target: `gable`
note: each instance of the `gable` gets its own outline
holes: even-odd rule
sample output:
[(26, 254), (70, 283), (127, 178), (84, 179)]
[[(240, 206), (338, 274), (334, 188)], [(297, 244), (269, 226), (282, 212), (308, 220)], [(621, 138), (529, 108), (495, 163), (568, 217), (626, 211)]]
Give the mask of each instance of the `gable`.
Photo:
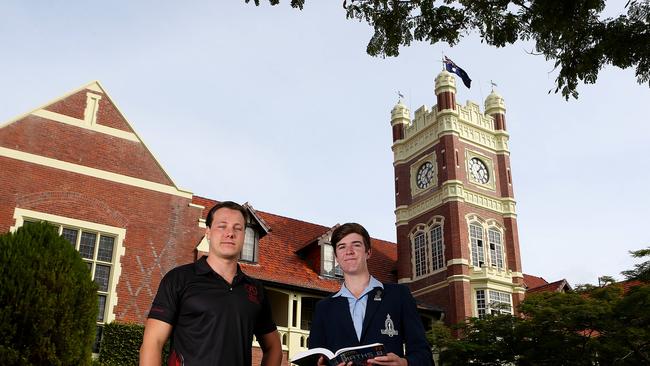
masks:
[(141, 185), (153, 184), (171, 187), (173, 191), (178, 189), (170, 177), (164, 170), (98, 82), (93, 82), (11, 121), (0, 127), (0, 155), (29, 162), (84, 174), (91, 168), (94, 176), (113, 181), (116, 176), (121, 183), (135, 179)]
[(97, 83), (92, 83), (71, 94), (42, 108), (44, 110), (82, 120), (86, 119), (86, 113), (95, 113), (92, 106), (88, 106), (88, 99), (97, 99), (98, 103), (95, 116), (90, 116), (90, 118), (95, 118), (94, 123), (127, 132), (134, 133), (134, 131), (108, 96)]

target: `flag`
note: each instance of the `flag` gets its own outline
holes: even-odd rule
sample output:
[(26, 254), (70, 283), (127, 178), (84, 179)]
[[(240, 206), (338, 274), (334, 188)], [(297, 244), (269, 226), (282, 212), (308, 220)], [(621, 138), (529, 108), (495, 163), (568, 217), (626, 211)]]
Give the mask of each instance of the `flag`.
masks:
[(467, 73), (461, 68), (458, 66), (451, 60), (445, 56), (443, 61), (446, 69), (448, 71), (454, 73), (459, 76), (462, 80), (465, 86), (469, 89), (471, 85), (471, 80)]

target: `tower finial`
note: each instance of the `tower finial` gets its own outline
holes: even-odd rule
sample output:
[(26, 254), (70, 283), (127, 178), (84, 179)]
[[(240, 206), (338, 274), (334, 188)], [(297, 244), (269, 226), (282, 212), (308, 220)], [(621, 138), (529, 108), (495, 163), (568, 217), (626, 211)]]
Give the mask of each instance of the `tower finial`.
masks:
[(490, 79), (491, 88), (492, 86), (491, 91), (493, 92), (495, 87), (499, 86), (494, 82), (491, 80)]
[(400, 92), (402, 91), (398, 90), (396, 92), (398, 96), (398, 103), (400, 103), (404, 97), (404, 95)]

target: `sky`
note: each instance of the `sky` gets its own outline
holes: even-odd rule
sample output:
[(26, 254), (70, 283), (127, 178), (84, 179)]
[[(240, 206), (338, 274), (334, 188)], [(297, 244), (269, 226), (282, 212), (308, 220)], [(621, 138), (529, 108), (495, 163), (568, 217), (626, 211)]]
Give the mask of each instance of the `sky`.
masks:
[[(179, 187), (208, 198), (249, 202), (255, 209), (328, 226), (350, 221), (362, 223), (374, 237), (395, 242), (395, 210), (391, 142), (390, 113), (400, 91), (412, 112), (422, 105), (435, 106), (434, 77), (440, 72), (443, 53), (465, 69), (474, 82), (469, 90), (458, 79), (456, 101), (464, 106), (468, 99), (482, 106), (490, 90), (490, 80), (505, 99), (510, 152), (523, 271), (552, 281), (565, 278), (570, 284), (597, 283), (597, 276), (610, 275), (621, 280), (619, 272), (634, 266), (628, 251), (650, 246), (649, 214), (650, 148), (649, 87), (637, 84), (633, 69), (603, 68), (595, 85), (580, 85), (578, 100), (567, 100), (552, 91), (556, 74), (552, 62), (531, 54), (532, 44), (520, 43), (501, 49), (486, 46), (473, 34), (457, 45), (417, 43), (401, 50), (398, 58), (374, 58), (364, 53), (373, 29), (365, 23), (346, 19), (341, 0), (307, 0), (304, 11), (292, 9), (286, 0), (278, 6), (245, 4), (243, 0), (148, 1), (66, 2), (8, 0), (0, 3), (0, 43), (4, 46), (0, 64), (0, 124), (98, 79), (134, 128)], [(608, 1), (608, 12), (620, 13), (626, 1)]]

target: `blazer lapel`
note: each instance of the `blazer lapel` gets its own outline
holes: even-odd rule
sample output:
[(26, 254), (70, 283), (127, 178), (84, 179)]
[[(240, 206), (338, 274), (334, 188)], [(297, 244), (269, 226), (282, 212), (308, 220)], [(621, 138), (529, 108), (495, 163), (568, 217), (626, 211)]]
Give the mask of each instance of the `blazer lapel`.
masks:
[(374, 288), (368, 295), (366, 308), (366, 312), (364, 318), (361, 336), (361, 342), (365, 338), (366, 334), (374, 316), (382, 303), (384, 296), (384, 289), (380, 288)]
[(341, 314), (339, 319), (331, 319), (337, 327), (343, 327), (344, 333), (348, 335), (355, 341), (355, 345), (359, 344), (358, 341), (352, 318), (350, 312), (349, 302), (347, 298), (340, 296), (336, 302), (336, 308), (333, 314)]

